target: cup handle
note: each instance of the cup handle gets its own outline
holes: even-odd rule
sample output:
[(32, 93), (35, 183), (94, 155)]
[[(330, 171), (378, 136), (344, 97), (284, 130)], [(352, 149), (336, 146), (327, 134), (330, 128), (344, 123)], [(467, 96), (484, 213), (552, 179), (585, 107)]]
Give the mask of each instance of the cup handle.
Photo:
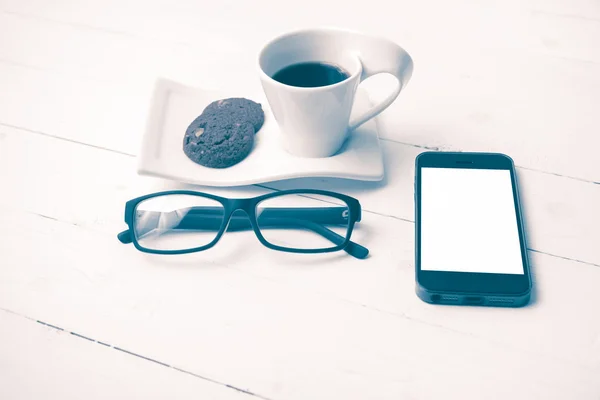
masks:
[(349, 123), (349, 130), (353, 130), (379, 114), (393, 103), (410, 79), (413, 69), (413, 63), (412, 59), (406, 51), (396, 44), (390, 41), (383, 39), (367, 37), (362, 37), (358, 42), (357, 55), (358, 59), (362, 66), (361, 82), (374, 75), (381, 73), (388, 73), (392, 75), (397, 79), (397, 83), (388, 96), (377, 104), (373, 105), (370, 109), (351, 119)]

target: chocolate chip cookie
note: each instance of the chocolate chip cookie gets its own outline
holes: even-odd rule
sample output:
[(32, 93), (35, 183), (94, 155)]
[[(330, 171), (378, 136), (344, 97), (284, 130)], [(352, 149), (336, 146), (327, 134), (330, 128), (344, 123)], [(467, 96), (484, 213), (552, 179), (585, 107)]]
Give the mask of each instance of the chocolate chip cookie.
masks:
[(260, 129), (264, 122), (264, 113), (261, 104), (255, 102), (244, 98), (228, 98), (215, 101), (207, 106), (200, 117), (200, 121), (208, 124), (223, 123), (229, 123), (250, 122), (253, 126), (256, 134)]
[(191, 160), (201, 165), (212, 168), (227, 168), (240, 162), (249, 154), (253, 147), (255, 130), (251, 122), (245, 121), (233, 122), (233, 120), (220, 118), (209, 123), (205, 120), (201, 118), (204, 113), (192, 122), (186, 131), (183, 143), (183, 151)]

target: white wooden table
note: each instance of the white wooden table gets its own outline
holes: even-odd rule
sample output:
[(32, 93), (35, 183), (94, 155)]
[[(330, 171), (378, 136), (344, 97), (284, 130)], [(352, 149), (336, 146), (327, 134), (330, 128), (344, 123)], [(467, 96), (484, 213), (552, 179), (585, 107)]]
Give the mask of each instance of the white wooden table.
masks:
[[(0, 0), (0, 399), (188, 398), (193, 399), (600, 399), (600, 4), (599, 0), (409, 1), (373, 0), (361, 3), (329, 0), (278, 1)], [(245, 88), (259, 85), (254, 65), (257, 51), (267, 39), (289, 29), (324, 25), (340, 26), (389, 37), (405, 47), (416, 61), (412, 82), (378, 121), (385, 155), (386, 179), (378, 184), (316, 178), (231, 189), (195, 188), (222, 195), (243, 196), (292, 187), (328, 188), (357, 197), (365, 209), (361, 228), (353, 238), (371, 249), (370, 259), (362, 261), (342, 254), (306, 256), (275, 252), (262, 247), (251, 233), (227, 235), (209, 252), (174, 257), (149, 256), (118, 243), (125, 201), (143, 193), (190, 186), (137, 176), (136, 158), (155, 77), (162, 76), (202, 88)], [(532, 304), (522, 310), (430, 306), (414, 295), (413, 176), (414, 157), (425, 149), (504, 152), (515, 158), (521, 185), (535, 286)]]

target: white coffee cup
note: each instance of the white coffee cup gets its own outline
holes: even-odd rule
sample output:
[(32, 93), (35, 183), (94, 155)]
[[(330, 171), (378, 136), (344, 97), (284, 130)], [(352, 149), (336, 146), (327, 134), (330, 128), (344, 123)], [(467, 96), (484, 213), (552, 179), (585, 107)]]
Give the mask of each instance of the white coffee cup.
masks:
[[(258, 57), (259, 71), (262, 86), (274, 116), (280, 128), (282, 145), (289, 153), (303, 157), (326, 157), (334, 155), (342, 146), (351, 131), (380, 113), (392, 103), (409, 81), (413, 68), (413, 61), (406, 51), (392, 41), (347, 30), (327, 28), (296, 31), (282, 35), (272, 40), (265, 45)], [(300, 87), (283, 84), (271, 78), (280, 70), (290, 65), (307, 62), (319, 62), (337, 65), (350, 74), (348, 78), (340, 82), (326, 86), (312, 87)], [(386, 98), (363, 113), (350, 120), (355, 94), (360, 82), (377, 73), (389, 73), (397, 78), (397, 83)]]

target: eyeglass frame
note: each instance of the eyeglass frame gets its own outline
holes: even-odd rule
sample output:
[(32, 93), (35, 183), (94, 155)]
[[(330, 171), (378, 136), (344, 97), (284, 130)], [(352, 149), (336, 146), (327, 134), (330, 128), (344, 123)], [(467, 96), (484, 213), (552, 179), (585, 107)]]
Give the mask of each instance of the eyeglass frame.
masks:
[[(228, 198), (197, 191), (181, 190), (164, 191), (149, 194), (126, 201), (124, 219), (128, 229), (116, 235), (120, 241), (125, 244), (133, 243), (137, 250), (147, 253), (168, 255), (194, 253), (206, 250), (215, 246), (227, 230), (233, 215), (236, 211), (241, 210), (245, 212), (250, 222), (252, 229), (259, 240), (265, 247), (279, 251), (294, 253), (328, 253), (342, 250), (359, 259), (366, 258), (370, 250), (350, 240), (356, 222), (361, 222), (362, 214), (360, 202), (356, 198), (339, 193), (315, 189), (293, 189), (273, 192), (251, 198)], [(208, 244), (190, 249), (172, 250), (160, 250), (143, 247), (137, 240), (134, 228), (135, 213), (138, 205), (145, 200), (166, 195), (188, 195), (206, 198), (220, 203), (223, 207), (223, 221), (214, 239)], [(261, 233), (256, 213), (257, 205), (267, 199), (295, 194), (318, 195), (332, 197), (342, 201), (347, 205), (347, 230), (345, 238), (327, 228), (323, 227), (329, 240), (335, 243), (332, 237), (339, 241), (343, 237), (343, 242), (329, 248), (307, 249), (280, 246), (268, 242)]]

